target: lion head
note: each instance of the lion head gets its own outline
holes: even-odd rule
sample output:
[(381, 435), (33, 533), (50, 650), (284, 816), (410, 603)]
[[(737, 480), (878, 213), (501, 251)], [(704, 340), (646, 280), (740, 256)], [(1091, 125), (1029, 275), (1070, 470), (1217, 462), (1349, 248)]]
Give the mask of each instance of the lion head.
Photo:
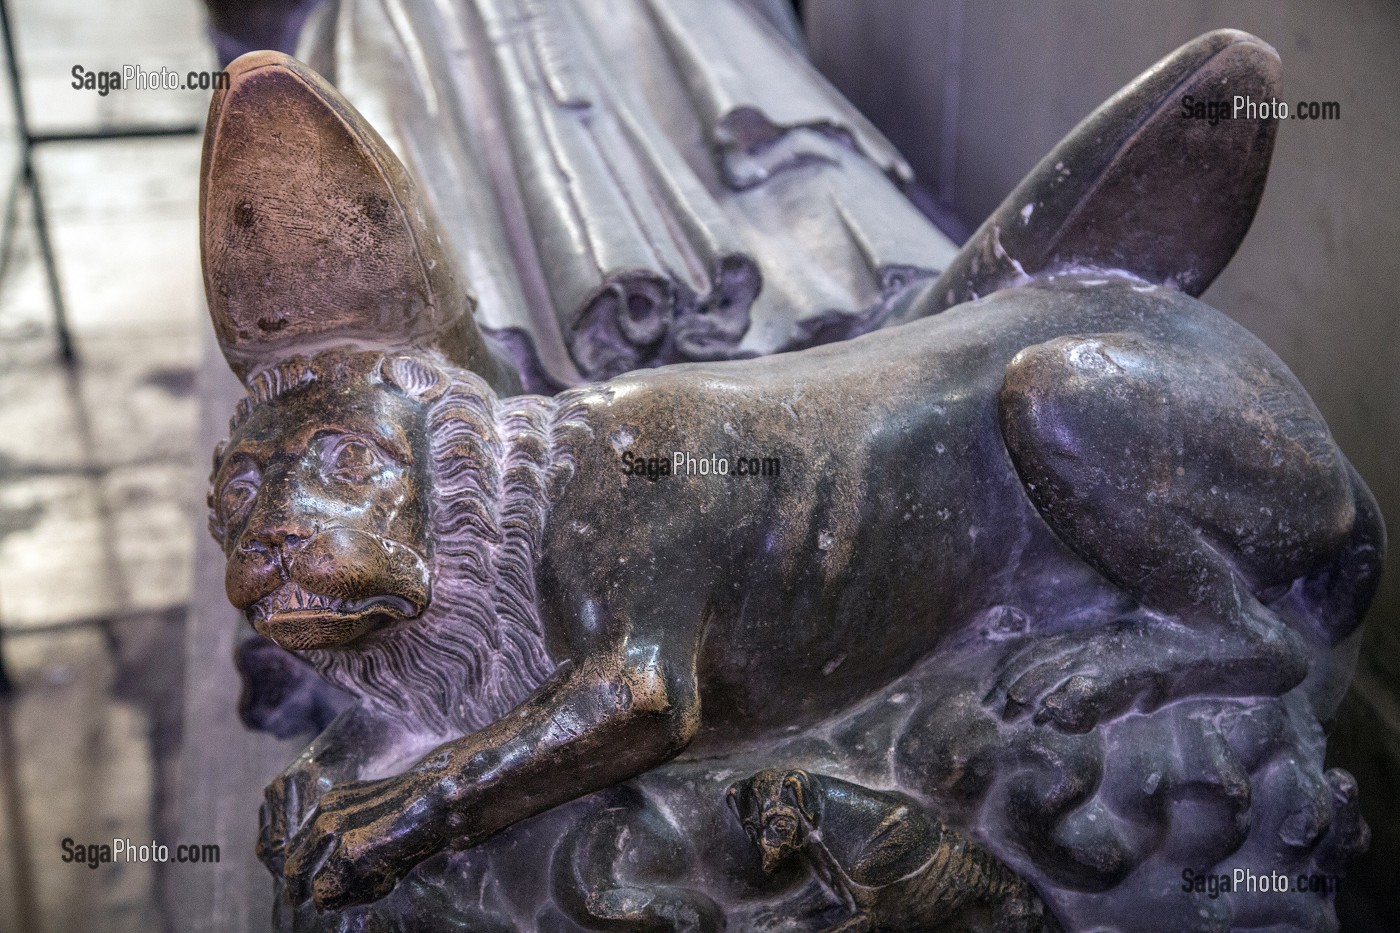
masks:
[(537, 547), (550, 503), (572, 474), (574, 437), (587, 428), (568, 394), (554, 399), (526, 396), (503, 401), (476, 375), (415, 355), (344, 349), (293, 358), (257, 373), (231, 421), (229, 440), (216, 450), (209, 499), (211, 532), (227, 554), (226, 587), (230, 599), (262, 635), (307, 658), (328, 680), (395, 715), (440, 733), (478, 729), (511, 709), (552, 671), (536, 605), (534, 574)]
[(226, 590), (258, 632), (309, 660), (324, 677), (412, 728), (443, 735), (472, 731), (503, 715), (552, 672), (536, 604), (534, 566), (549, 503), (573, 470), (573, 434), (586, 429), (572, 395), (512, 397), (521, 387), (513, 361), (489, 344), (472, 315), (475, 303), (456, 255), (401, 161), (349, 102), (312, 69), (278, 52), (242, 56), (211, 101), (201, 174), (200, 225), (206, 292), (216, 337), (230, 367), (249, 389), (231, 422), (230, 439), (215, 452), (209, 527), (227, 555)]

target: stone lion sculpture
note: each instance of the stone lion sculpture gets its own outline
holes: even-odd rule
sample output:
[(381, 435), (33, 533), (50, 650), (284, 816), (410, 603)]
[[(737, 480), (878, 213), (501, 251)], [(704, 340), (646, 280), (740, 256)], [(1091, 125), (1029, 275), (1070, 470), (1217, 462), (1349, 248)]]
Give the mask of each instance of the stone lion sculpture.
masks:
[[(1182, 48), (1094, 114), (1040, 165), (934, 283), (914, 293), (890, 329), (792, 354), (640, 371), (546, 396), (529, 395), (472, 324), (470, 299), (408, 174), (369, 126), (318, 74), (279, 53), (245, 55), (212, 105), (204, 159), (201, 220), (206, 284), (219, 343), (248, 390), (213, 461), (210, 528), (227, 555), (227, 595), (258, 631), (358, 698), (268, 790), (258, 850), (304, 919), (379, 901), (420, 865), (465, 878), (477, 851), (508, 862), (501, 840), (551, 818), (554, 850), (546, 928), (705, 929), (813, 929), (735, 906), (804, 889), (800, 865), (763, 881), (724, 812), (724, 787), (738, 775), (777, 766), (857, 779), (937, 801), (1076, 926), (1071, 891), (1109, 890), (1168, 842), (1171, 805), (1155, 788), (1187, 788), (1196, 762), (1217, 768), (1201, 793), (1238, 804), (1269, 754), (1235, 765), (1241, 732), (1200, 753), (1181, 743), (1182, 769), (1119, 777), (1101, 736), (1199, 708), (1323, 695), (1332, 651), (1355, 629), (1373, 590), (1384, 544), (1376, 507), (1297, 381), (1259, 341), (1197, 299), (1247, 229), (1267, 169), (1272, 123), (1184, 129), (1161, 115), (1163, 101), (1215, 81), (1263, 96), (1278, 80), (1273, 50), (1243, 33), (1215, 33)], [(1269, 793), (1304, 795), (1316, 818), (1297, 827), (1299, 859), (1360, 844), (1342, 776), (1321, 777), (1318, 747), (1278, 726), (1255, 742), (1305, 744), (1307, 776)], [(642, 826), (693, 863), (694, 893), (647, 895), (648, 865), (617, 861)], [(1093, 816), (1123, 780), (1149, 796), (1142, 823)], [(776, 476), (690, 474), (687, 458), (732, 464), (772, 460)], [(1169, 194), (1187, 171), (1217, 188), (1210, 207)], [(571, 823), (583, 803), (629, 787), (631, 804)], [(1237, 849), (1250, 834), (1237, 805), (1228, 832)], [(651, 459), (675, 468), (638, 477), (626, 464)], [(582, 829), (613, 822), (606, 847)], [(978, 771), (999, 748), (1021, 757)], [(538, 881), (513, 868), (519, 891)]]

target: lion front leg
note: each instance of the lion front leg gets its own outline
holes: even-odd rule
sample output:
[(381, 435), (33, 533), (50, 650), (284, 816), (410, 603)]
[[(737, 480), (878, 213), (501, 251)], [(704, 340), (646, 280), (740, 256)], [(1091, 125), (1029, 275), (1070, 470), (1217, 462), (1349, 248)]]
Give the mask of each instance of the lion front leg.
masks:
[(325, 795), (336, 785), (353, 780), (393, 747), (391, 725), (362, 706), (353, 706), (337, 716), (282, 773), (266, 787), (261, 808), (257, 856), (277, 878), (283, 877), (285, 870), (284, 858), (289, 844), (304, 829)]
[(289, 844), (285, 867), (288, 888), (293, 897), (311, 896), (322, 910), (381, 898), (420, 861), (447, 845), (465, 848), (522, 819), (633, 776), (672, 758), (688, 744), (698, 728), (699, 708), (693, 653), (674, 660), (658, 645), (655, 650), (617, 649), (562, 668), (515, 711), (476, 733), (438, 747), (404, 775), (338, 786), (327, 792), (305, 829)]

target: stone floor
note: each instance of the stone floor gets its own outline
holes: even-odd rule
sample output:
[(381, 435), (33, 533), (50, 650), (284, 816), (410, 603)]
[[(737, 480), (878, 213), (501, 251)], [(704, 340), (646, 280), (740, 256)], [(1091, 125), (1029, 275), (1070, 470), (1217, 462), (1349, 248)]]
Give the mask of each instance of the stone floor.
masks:
[[(149, 865), (105, 865), (96, 869), (62, 862), (62, 842), (178, 842), (172, 837), (163, 791), (173, 780), (179, 737), (184, 622), (206, 455), (193, 449), (197, 410), (194, 398), (201, 320), (195, 216), (199, 140), (183, 138), (50, 144), (38, 151), (37, 163), (78, 357), (75, 367), (61, 365), (28, 199), (19, 197), (0, 255), (0, 646), (14, 693), (0, 701), (0, 931), (158, 930), (153, 873)], [(214, 67), (195, 0), (135, 0), (98, 6), (65, 0), (8, 0), (18, 40), (32, 127), (40, 132), (199, 122), (208, 92), (131, 90), (102, 96), (70, 87), (73, 65), (101, 71), (129, 64), (182, 71)], [(0, 80), (0, 194), (5, 198), (18, 159), (8, 85)]]

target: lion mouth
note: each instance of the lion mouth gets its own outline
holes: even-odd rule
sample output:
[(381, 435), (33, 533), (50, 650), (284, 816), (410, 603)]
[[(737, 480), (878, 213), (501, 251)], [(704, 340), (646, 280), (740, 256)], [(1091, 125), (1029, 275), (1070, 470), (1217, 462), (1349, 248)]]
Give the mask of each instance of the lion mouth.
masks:
[(245, 609), (246, 617), (259, 633), (290, 650), (301, 650), (341, 645), (360, 637), (371, 629), (395, 619), (407, 619), (416, 614), (415, 606), (402, 597), (386, 594), (360, 599), (350, 599), (314, 593), (294, 582), (289, 581)]

